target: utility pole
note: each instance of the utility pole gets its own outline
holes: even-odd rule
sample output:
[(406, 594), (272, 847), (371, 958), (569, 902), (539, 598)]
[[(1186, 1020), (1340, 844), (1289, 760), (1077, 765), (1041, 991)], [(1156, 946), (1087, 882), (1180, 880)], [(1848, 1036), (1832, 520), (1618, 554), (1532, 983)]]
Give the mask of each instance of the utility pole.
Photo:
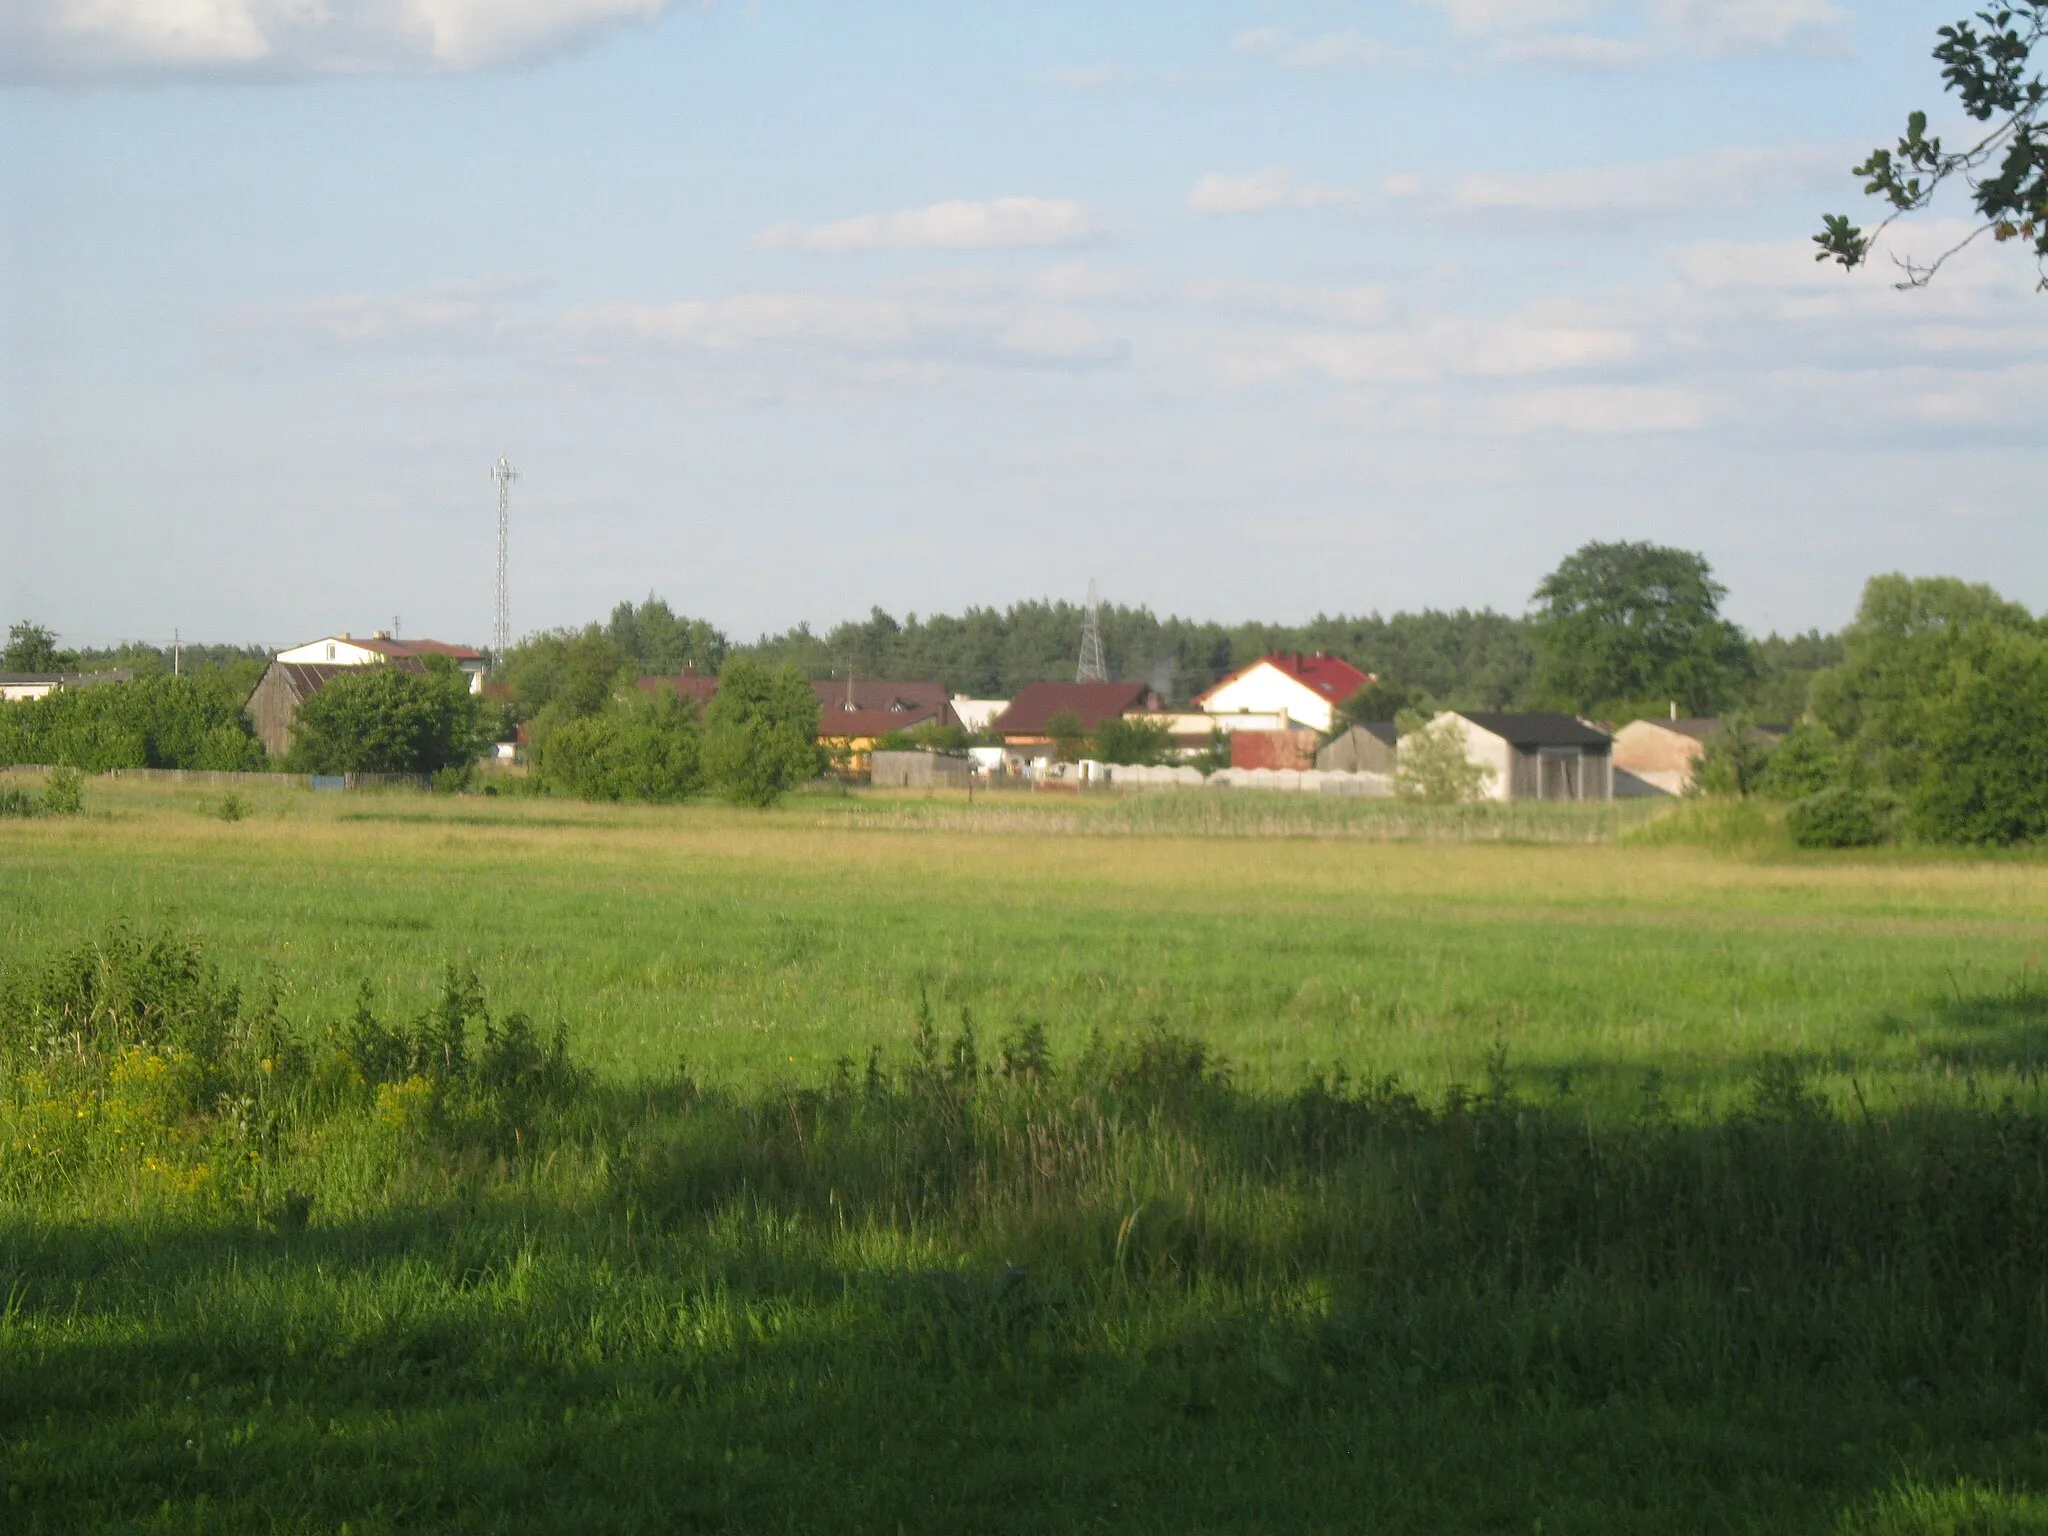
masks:
[(508, 573), (509, 509), (510, 484), (520, 476), (507, 457), (502, 456), (490, 472), (498, 490), (495, 612), (493, 632), (493, 660), (500, 665), (511, 644)]
[(181, 631), (174, 627), (174, 676), (181, 676), (182, 645), (181, 640)]

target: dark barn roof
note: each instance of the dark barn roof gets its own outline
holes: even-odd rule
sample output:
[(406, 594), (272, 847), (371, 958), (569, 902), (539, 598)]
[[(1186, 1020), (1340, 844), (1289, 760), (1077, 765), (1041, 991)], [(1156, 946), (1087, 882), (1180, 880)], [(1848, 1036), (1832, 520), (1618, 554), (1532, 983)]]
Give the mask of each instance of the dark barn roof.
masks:
[(1572, 717), (1557, 713), (1506, 713), (1459, 711), (1464, 719), (1518, 747), (1572, 746), (1605, 748), (1611, 744), (1611, 735)]
[(1052, 716), (1069, 709), (1079, 716), (1084, 731), (1094, 731), (1103, 721), (1136, 711), (1162, 707), (1145, 682), (1092, 682), (1082, 683), (1043, 682), (1026, 685), (990, 728), (1004, 736), (1046, 736)]

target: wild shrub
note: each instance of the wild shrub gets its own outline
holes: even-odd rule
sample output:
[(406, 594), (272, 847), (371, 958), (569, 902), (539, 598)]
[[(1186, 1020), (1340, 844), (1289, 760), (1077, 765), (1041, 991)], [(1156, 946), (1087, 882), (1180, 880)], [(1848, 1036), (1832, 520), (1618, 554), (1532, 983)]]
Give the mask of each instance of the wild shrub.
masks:
[(42, 809), (46, 814), (62, 816), (79, 815), (83, 810), (83, 777), (75, 768), (59, 766), (52, 770), (45, 782), (41, 797)]
[(223, 797), (214, 812), (218, 819), (228, 823), (234, 823), (246, 818), (253, 813), (249, 803), (233, 791), (229, 791)]
[(0, 818), (28, 818), (41, 814), (44, 808), (40, 798), (34, 793), (19, 786), (0, 786)]
[(702, 786), (702, 734), (697, 723), (694, 703), (669, 693), (650, 700), (641, 695), (615, 704), (603, 713), (559, 721), (546, 734), (536, 752), (535, 778), (547, 789), (589, 800), (667, 802), (684, 799)]
[(1873, 796), (1861, 789), (1834, 786), (1796, 801), (1787, 812), (1787, 829), (1795, 845), (1806, 848), (1844, 848), (1870, 846), (1883, 842), (1886, 834), (1885, 818)]

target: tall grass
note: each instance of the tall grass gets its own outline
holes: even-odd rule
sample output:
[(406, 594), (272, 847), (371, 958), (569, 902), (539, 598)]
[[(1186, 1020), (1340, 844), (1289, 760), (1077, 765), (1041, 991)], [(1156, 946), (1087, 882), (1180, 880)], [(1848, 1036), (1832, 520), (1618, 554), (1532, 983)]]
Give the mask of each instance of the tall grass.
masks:
[(2048, 1128), (2034, 1099), (1876, 1112), (1826, 1099), (1793, 1062), (1768, 1063), (1727, 1114), (1681, 1116), (1646, 1082), (1627, 1117), (1597, 1114), (1553, 1083), (1531, 1092), (1499, 1049), (1478, 1081), (1424, 1097), (1391, 1078), (1323, 1071), (1284, 1093), (1247, 1090), (1202, 1040), (1164, 1028), (1060, 1054), (1042, 1028), (994, 1032), (920, 1004), (905, 1048), (850, 1054), (823, 1076), (736, 1092), (677, 1069), (640, 1084), (603, 1083), (455, 970), (411, 1008), (288, 1021), (269, 995), (244, 996), (191, 940), (116, 932), (14, 965), (1, 997), (0, 1408), (15, 1528), (409, 1529), (1051, 1529), (1877, 1529), (2025, 1528), (2048, 1472), (2036, 1431), (2048, 1389)]

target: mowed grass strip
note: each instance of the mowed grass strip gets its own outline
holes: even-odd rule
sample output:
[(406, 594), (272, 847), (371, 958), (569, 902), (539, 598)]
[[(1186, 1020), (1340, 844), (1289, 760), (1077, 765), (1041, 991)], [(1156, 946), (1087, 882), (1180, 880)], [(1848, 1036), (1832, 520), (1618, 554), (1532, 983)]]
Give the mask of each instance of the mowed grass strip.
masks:
[(0, 824), (0, 916), (9, 945), (31, 948), (119, 921), (196, 930), (254, 986), (269, 966), (289, 982), (288, 1013), (339, 1017), (364, 981), (391, 1008), (430, 989), (449, 958), (473, 961), (494, 991), (569, 1029), (583, 1056), (614, 1081), (663, 1076), (683, 1059), (705, 1078), (742, 1085), (818, 1075), (840, 1056), (903, 1043), (921, 997), (952, 1022), (965, 1010), (992, 1032), (1039, 1022), (1061, 1050), (1162, 1025), (1202, 1038), (1251, 1086), (1291, 1087), (1315, 1065), (1395, 1073), (1423, 1090), (1475, 1079), (1497, 1043), (1523, 1072), (1624, 1107), (1653, 1072), (1681, 1102), (1726, 1103), (1766, 1058), (1791, 1058), (1869, 1102), (2006, 1091), (2048, 1056), (2032, 980), (2048, 927), (2048, 866), (2035, 858), (1756, 855), (1677, 846), (1394, 843), (1332, 838), (1060, 834), (1055, 806), (1042, 832), (974, 832), (927, 825), (923, 798), (801, 797), (766, 815), (710, 805), (646, 808), (389, 793), (322, 795), (282, 787), (249, 795), (256, 814), (232, 824), (210, 816), (219, 792), (95, 781), (84, 820)]

